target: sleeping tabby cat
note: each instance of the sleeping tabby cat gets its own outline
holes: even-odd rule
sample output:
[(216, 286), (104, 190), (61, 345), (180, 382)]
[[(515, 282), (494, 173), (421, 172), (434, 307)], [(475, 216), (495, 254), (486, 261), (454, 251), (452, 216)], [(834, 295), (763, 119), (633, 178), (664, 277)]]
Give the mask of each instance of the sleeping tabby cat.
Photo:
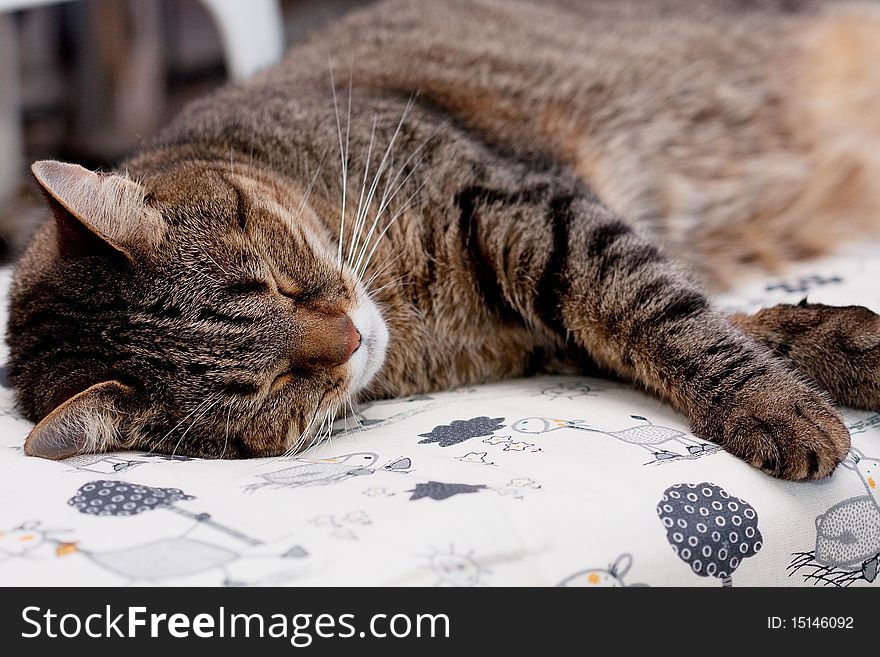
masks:
[(880, 317), (863, 307), (777, 306), (750, 316), (725, 317), (711, 307), (703, 287), (724, 285), (746, 271), (818, 254), (845, 236), (863, 234), (880, 219), (880, 8), (873, 3), (629, 1), (392, 0), (351, 15), (298, 47), (278, 66), (190, 105), (158, 139), (113, 174), (91, 172), (72, 164), (38, 161), (32, 168), (54, 214), (32, 243), (15, 274), (10, 318), (11, 374), (23, 413), (39, 423), (27, 439), (25, 454), (57, 459), (84, 452), (133, 448), (206, 457), (235, 458), (297, 453), (326, 432), (332, 417), (360, 399), (411, 394), (539, 372), (583, 372), (594, 367), (657, 394), (688, 416), (694, 432), (772, 475), (799, 481), (827, 476), (847, 452), (850, 436), (831, 402), (875, 410), (880, 404)]

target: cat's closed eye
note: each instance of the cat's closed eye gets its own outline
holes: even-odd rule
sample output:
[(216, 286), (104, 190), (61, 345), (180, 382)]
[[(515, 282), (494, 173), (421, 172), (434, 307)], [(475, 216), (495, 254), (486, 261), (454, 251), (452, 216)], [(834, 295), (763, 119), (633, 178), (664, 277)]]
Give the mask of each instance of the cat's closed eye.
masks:
[(277, 293), (298, 303), (306, 303), (315, 299), (320, 295), (316, 291), (308, 291), (290, 286), (286, 285), (285, 286), (279, 285), (277, 287)]
[(315, 299), (320, 295), (315, 291), (307, 291), (288, 284), (282, 285), (275, 283), (270, 283), (257, 279), (240, 281), (229, 284), (224, 289), (229, 293), (235, 295), (243, 295), (263, 294), (269, 292), (273, 292), (279, 295), (290, 299), (298, 303), (306, 303)]
[(240, 396), (249, 397), (254, 395), (259, 392), (260, 389), (258, 385), (250, 382), (234, 382), (232, 383), (227, 383), (225, 387), (225, 392), (230, 395), (235, 396)]
[(292, 381), (296, 378), (296, 373), (292, 371), (288, 370), (283, 372), (282, 372), (275, 377), (271, 385), (271, 390), (274, 392), (278, 390)]
[(232, 283), (226, 286), (226, 291), (232, 294), (239, 295), (245, 295), (261, 293), (269, 291), (270, 287), (266, 282), (254, 279), (256, 280), (248, 280)]

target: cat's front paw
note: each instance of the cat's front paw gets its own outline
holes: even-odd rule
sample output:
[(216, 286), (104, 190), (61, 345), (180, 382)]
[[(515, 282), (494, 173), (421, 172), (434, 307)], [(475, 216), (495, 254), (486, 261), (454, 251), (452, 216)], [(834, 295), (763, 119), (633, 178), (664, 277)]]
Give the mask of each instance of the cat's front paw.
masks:
[(725, 450), (773, 476), (796, 481), (827, 477), (845, 457), (850, 447), (850, 435), (837, 412), (824, 397), (793, 377), (775, 376), (761, 385), (734, 397), (720, 407), (712, 410), (702, 422), (695, 423), (694, 432), (721, 445)]
[(804, 302), (796, 305), (780, 305), (763, 309), (752, 316), (738, 315), (733, 317), (734, 322), (749, 335), (768, 346), (831, 394), (838, 403), (867, 410), (880, 410), (880, 316), (867, 308), (859, 306), (829, 306)]
[(833, 307), (815, 304), (806, 306), (815, 310), (824, 319), (818, 328), (803, 338), (804, 360), (809, 360), (818, 382), (829, 390), (839, 403), (858, 408), (869, 410), (880, 410), (880, 316), (867, 308), (859, 306)]

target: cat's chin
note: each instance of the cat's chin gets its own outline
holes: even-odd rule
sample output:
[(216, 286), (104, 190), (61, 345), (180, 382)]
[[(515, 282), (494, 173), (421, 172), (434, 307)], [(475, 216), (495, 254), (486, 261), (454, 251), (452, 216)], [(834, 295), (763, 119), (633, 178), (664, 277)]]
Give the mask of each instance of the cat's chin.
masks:
[(384, 361), (389, 337), (388, 331), (379, 309), (373, 301), (366, 295), (361, 295), (358, 305), (351, 315), (352, 320), (361, 335), (361, 345), (349, 360), (350, 376), (350, 381), (348, 393), (352, 397), (367, 386), (380, 369)]

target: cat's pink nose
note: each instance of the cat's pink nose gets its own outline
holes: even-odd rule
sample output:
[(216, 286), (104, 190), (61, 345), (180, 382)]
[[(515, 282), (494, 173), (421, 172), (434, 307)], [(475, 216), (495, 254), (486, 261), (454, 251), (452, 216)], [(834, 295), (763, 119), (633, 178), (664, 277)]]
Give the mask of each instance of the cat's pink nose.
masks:
[(348, 336), (347, 355), (346, 360), (348, 360), (361, 345), (362, 336), (348, 316), (346, 314), (346, 319), (348, 319), (349, 328), (348, 331)]
[(310, 368), (330, 367), (345, 364), (361, 345), (361, 335), (347, 313), (338, 310), (301, 308), (298, 313), (299, 322), (302, 333), (292, 357), (293, 361), (299, 366)]
[(348, 361), (355, 351), (361, 346), (361, 336), (350, 317), (344, 312), (329, 321), (330, 327), (324, 337), (324, 352), (319, 360), (323, 360), (326, 364), (340, 365)]

